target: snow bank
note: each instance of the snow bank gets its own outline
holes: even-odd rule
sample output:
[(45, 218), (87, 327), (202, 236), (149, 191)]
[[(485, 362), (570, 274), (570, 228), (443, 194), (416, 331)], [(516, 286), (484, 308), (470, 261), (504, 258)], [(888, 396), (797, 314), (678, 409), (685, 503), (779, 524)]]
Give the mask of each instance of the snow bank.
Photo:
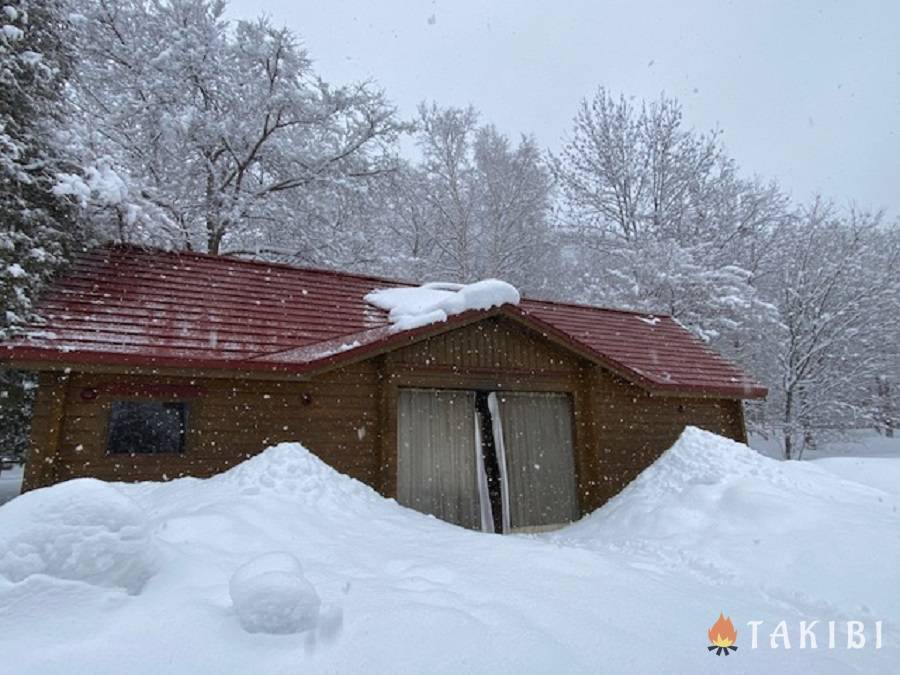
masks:
[[(568, 536), (608, 537), (616, 534), (624, 540), (642, 536), (659, 540), (691, 536), (703, 539), (713, 533), (722, 541), (732, 533), (756, 532), (762, 527), (774, 531), (782, 529), (789, 503), (794, 519), (803, 502), (801, 496), (815, 500), (824, 497), (834, 499), (851, 492), (866, 492), (867, 488), (853, 484), (833, 485), (839, 481), (817, 468), (807, 464), (781, 462), (764, 456), (745, 445), (693, 427), (687, 427), (674, 445), (601, 509), (565, 530)], [(827, 495), (829, 489), (834, 489), (835, 495)]]
[(0, 507), (0, 576), (14, 583), (39, 574), (102, 586), (121, 587), (135, 594), (152, 573), (154, 565), (154, 549), (146, 515), (135, 502), (108, 484), (94, 479), (78, 479), (27, 493)]
[[(877, 599), (900, 613), (900, 594), (879, 598), (879, 586), (896, 574), (894, 548), (900, 556), (900, 537), (889, 543), (876, 533), (900, 531), (898, 497), (871, 485), (849, 480), (818, 466), (818, 462), (785, 462), (766, 457), (744, 445), (695, 428), (687, 428), (676, 443), (604, 507), (559, 533), (556, 540), (596, 550), (611, 547), (650, 559), (653, 565), (716, 583), (731, 584), (750, 579), (761, 588), (787, 589), (797, 598), (818, 598), (816, 606), (801, 611), (833, 612), (833, 606), (849, 607), (851, 612)], [(839, 563), (835, 558), (836, 547), (845, 552), (878, 549), (877, 555), (842, 555)]]
[[(707, 631), (722, 611), (734, 618), (740, 650), (728, 659), (728, 672), (892, 672), (900, 655), (889, 628), (900, 622), (896, 561), (900, 556), (900, 511), (897, 497), (838, 475), (848, 463), (840, 461), (827, 471), (807, 462), (778, 462), (757, 455), (740, 444), (689, 428), (679, 441), (617, 498), (580, 522), (552, 534), (497, 536), (464, 530), (406, 508), (331, 468), (295, 442), (278, 445), (215, 478), (108, 486), (93, 497), (101, 511), (122, 512), (136, 501), (161, 552), (152, 580), (135, 595), (83, 583), (59, 583), (38, 573), (16, 584), (0, 579), (0, 662), (30, 675), (65, 672), (119, 675), (125, 662), (131, 674), (342, 672), (397, 673), (596, 672), (599, 662), (607, 672), (706, 672), (725, 660), (707, 652)], [(884, 649), (768, 649), (768, 635), (779, 621), (788, 620), (793, 641), (798, 620), (865, 620), (869, 637), (873, 620), (885, 621)], [(62, 495), (64, 486), (23, 496), (0, 510), (0, 558), (7, 559), (12, 534), (35, 531), (60, 517), (61, 497), (44, 506), (7, 510), (40, 494)], [(879, 459), (880, 479), (900, 486), (900, 460)], [(750, 649), (748, 621), (762, 619), (759, 650)], [(73, 513), (82, 513), (86, 491), (78, 487)], [(304, 632), (286, 637), (269, 634), (291, 629)], [(32, 535), (44, 545), (54, 537)], [(820, 647), (828, 637), (819, 630)]]
[(388, 312), (394, 331), (408, 330), (422, 326), (445, 321), (448, 317), (472, 310), (485, 310), (505, 304), (518, 305), (520, 301), (520, 295), (517, 289), (506, 282), (494, 279), (489, 279), (466, 285), (446, 283), (428, 283), (419, 287), (393, 288), (373, 291), (364, 297), (367, 302)]
[(244, 629), (252, 633), (291, 634), (316, 628), (321, 602), (317, 592), (304, 576), (301, 564), (291, 553), (275, 552), (259, 556), (239, 568), (230, 580), (229, 589), (235, 610)]

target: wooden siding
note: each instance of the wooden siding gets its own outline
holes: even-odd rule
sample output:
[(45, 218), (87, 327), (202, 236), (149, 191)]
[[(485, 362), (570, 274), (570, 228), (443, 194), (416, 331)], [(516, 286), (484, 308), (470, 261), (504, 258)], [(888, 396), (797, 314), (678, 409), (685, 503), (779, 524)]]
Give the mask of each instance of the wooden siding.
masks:
[(68, 383), (68, 376), (52, 372), (41, 372), (38, 379), (38, 391), (33, 411), (30, 442), (23, 481), (23, 490), (52, 484), (60, 480), (59, 471), (62, 461), (60, 438), (67, 411), (66, 410)]
[[(381, 437), (381, 473), (378, 488), (386, 496), (396, 496), (397, 421), (396, 416), (398, 392), (402, 387), (503, 391), (559, 391), (578, 397), (578, 359), (517, 323), (503, 318), (492, 318), (432, 337), (411, 346), (388, 353), (383, 357), (384, 417), (384, 431)], [(580, 443), (577, 419), (573, 428), (576, 449)], [(578, 411), (576, 399), (572, 407)]]
[(389, 353), (387, 359), (398, 368), (422, 370), (457, 372), (469, 375), (480, 374), (515, 374), (525, 377), (529, 376), (540, 377), (572, 373), (577, 367), (577, 357), (555, 346), (520, 324), (505, 318), (494, 317), (423, 340), (418, 343)]
[[(224, 470), (280, 441), (301, 441), (339, 471), (370, 483), (376, 481), (377, 463), (373, 452), (378, 410), (377, 372), (374, 363), (364, 363), (326, 374), (313, 382), (173, 378), (142, 375), (73, 374), (65, 379), (64, 416), (57, 445), (50, 444), (43, 420), (48, 418), (54, 401), (58, 396), (59, 386), (39, 389), (29, 467), (43, 466), (48, 452), (55, 455), (54, 472), (32, 470), (26, 474), (26, 490), (73, 477), (92, 476), (108, 480), (149, 480), (170, 479), (186, 475), (209, 476)], [(190, 394), (158, 396), (163, 400), (186, 400), (188, 404), (188, 428), (183, 454), (140, 455), (109, 455), (105, 454), (110, 403), (115, 400), (148, 398), (160, 386), (189, 388)]]
[[(573, 428), (581, 512), (591, 512), (615, 494), (671, 445), (687, 423), (744, 441), (741, 401), (692, 397), (653, 396), (604, 369), (584, 360), (513, 320), (495, 317), (440, 334), (409, 346), (308, 380), (189, 377), (103, 373), (41, 374), (25, 486), (26, 490), (74, 477), (91, 476), (109, 480), (155, 480), (216, 474), (280, 441), (300, 441), (336, 469), (369, 484), (390, 497), (396, 493), (397, 396), (401, 387), (567, 392), (573, 400)], [(185, 451), (182, 455), (106, 455), (108, 410), (113, 400), (155, 396), (166, 400), (187, 399), (189, 420)]]
[(588, 404), (592, 441), (589, 449), (580, 456), (584, 511), (594, 510), (615, 495), (673, 444), (686, 426), (695, 426), (732, 439), (746, 441), (742, 405), (740, 400), (652, 395), (601, 368), (590, 366), (588, 374), (587, 385), (590, 397)]

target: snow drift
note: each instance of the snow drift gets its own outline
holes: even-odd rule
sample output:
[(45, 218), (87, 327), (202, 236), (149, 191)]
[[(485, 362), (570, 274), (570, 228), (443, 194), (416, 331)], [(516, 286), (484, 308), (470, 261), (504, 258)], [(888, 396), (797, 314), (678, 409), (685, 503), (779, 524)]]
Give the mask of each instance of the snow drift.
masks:
[(0, 576), (15, 583), (37, 574), (103, 586), (120, 587), (136, 593), (154, 570), (154, 549), (146, 515), (134, 501), (106, 483), (93, 479), (79, 479), (27, 493), (13, 500), (0, 509)]
[[(658, 565), (722, 584), (734, 583), (746, 575), (765, 587), (790, 588), (797, 597), (818, 598), (819, 606), (866, 606), (863, 597), (877, 599), (879, 583), (895, 574), (893, 556), (879, 555), (886, 545), (877, 533), (894, 531), (899, 523), (897, 495), (839, 477), (811, 462), (786, 462), (770, 459), (744, 445), (689, 426), (673, 446), (605, 506), (559, 534), (568, 543), (591, 548), (612, 546), (650, 556)], [(879, 600), (900, 615), (900, 593)], [(837, 549), (859, 551), (861, 555), (835, 557)]]
[[(598, 662), (608, 671), (702, 672), (711, 668), (705, 634), (722, 609), (736, 620), (740, 650), (727, 665), (733, 672), (873, 672), (890, 670), (900, 654), (887, 635), (882, 651), (749, 651), (746, 622), (819, 618), (900, 621), (900, 600), (894, 564), (900, 553), (897, 495), (846, 479), (809, 463), (783, 463), (763, 457), (738, 444), (689, 428), (677, 443), (607, 506), (566, 529), (546, 535), (497, 536), (467, 531), (405, 508), (330, 468), (299, 444), (280, 444), (215, 478), (128, 485), (75, 481), (29, 494), (1, 507), (0, 653), (22, 673), (119, 673), (124, 662), (132, 673), (359, 672), (596, 672)], [(158, 562), (137, 595), (125, 593), (125, 560)], [(81, 545), (93, 547), (88, 566), (68, 562)], [(76, 536), (54, 550), (55, 533)], [(900, 465), (892, 468), (900, 485)]]
[(373, 291), (364, 297), (367, 302), (388, 312), (393, 331), (408, 330), (422, 326), (445, 321), (448, 317), (472, 310), (485, 310), (505, 304), (518, 305), (520, 301), (520, 295), (517, 289), (506, 282), (494, 279), (489, 279), (466, 285), (447, 283), (428, 283), (418, 287), (394, 288)]

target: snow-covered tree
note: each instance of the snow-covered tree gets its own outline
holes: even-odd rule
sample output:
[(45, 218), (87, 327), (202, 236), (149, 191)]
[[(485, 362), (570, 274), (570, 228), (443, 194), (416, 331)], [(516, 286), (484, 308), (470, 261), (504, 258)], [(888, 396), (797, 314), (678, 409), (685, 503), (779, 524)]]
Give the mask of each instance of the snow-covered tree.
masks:
[(608, 305), (670, 314), (705, 341), (717, 341), (721, 344), (726, 338), (733, 340), (744, 331), (774, 321), (775, 308), (761, 296), (753, 284), (753, 275), (747, 270), (732, 264), (713, 265), (708, 261), (715, 257), (709, 250), (710, 244), (700, 242), (692, 246), (684, 246), (673, 240), (646, 239), (590, 255), (594, 260), (600, 257), (607, 262), (599, 274), (586, 273), (581, 280), (587, 300), (599, 300)]
[(703, 136), (683, 128), (680, 105), (673, 99), (662, 97), (656, 102), (636, 104), (623, 96), (616, 98), (601, 87), (591, 101), (581, 101), (568, 140), (561, 153), (554, 158), (555, 172), (571, 216), (577, 223), (626, 240), (633, 240), (648, 235), (676, 235), (697, 227), (695, 215), (704, 192), (697, 188), (714, 174), (723, 154), (715, 132)]
[(898, 299), (900, 295), (900, 236), (881, 227), (879, 216), (855, 211), (843, 217), (829, 204), (818, 201), (805, 210), (780, 253), (782, 260), (777, 277), (771, 287), (779, 312), (779, 326), (771, 404), (775, 407), (782, 438), (785, 458), (798, 458), (827, 432), (876, 424), (877, 406), (872, 406), (872, 385), (892, 370), (890, 346), (900, 330)]
[(725, 155), (715, 132), (700, 135), (684, 126), (678, 101), (664, 97), (649, 103), (614, 97), (601, 88), (591, 101), (582, 101), (563, 151), (551, 159), (564, 202), (563, 229), (580, 237), (580, 247), (572, 252), (582, 272), (576, 276), (576, 292), (586, 300), (644, 310), (670, 313), (701, 337), (737, 356), (744, 356), (750, 346), (741, 336), (761, 328), (773, 318), (773, 308), (756, 289), (758, 275), (767, 270), (777, 235), (786, 222), (787, 202), (775, 185), (739, 178), (734, 162)]
[[(98, 202), (114, 211), (110, 236), (217, 253), (266, 249), (302, 256), (315, 248), (309, 242), (335, 241), (333, 204), (360, 181), (393, 169), (393, 142), (399, 130), (392, 107), (380, 92), (366, 84), (334, 89), (316, 76), (306, 53), (290, 31), (273, 27), (267, 20), (228, 22), (223, 18), (224, 3), (218, 0), (88, 0), (80, 11), (78, 48), (82, 59), (74, 81), (75, 100), (81, 117), (76, 133), (83, 141), (87, 165), (104, 167), (109, 180), (95, 180), (100, 190), (116, 185), (117, 200), (103, 197)], [(64, 190), (83, 194), (86, 205), (100, 196), (95, 188), (70, 179)], [(354, 232), (338, 232), (353, 239)]]
[[(55, 129), (64, 121), (62, 90), (72, 62), (62, 3), (56, 0), (9, 0), (0, 5), (0, 224), (0, 296), (4, 310), (0, 320), (0, 336), (6, 336), (24, 321), (32, 318), (33, 302), (37, 293), (77, 244), (78, 225), (69, 202), (53, 193), (56, 172), (65, 168), (65, 156), (55, 137)], [(20, 374), (4, 372), (0, 376), (0, 449), (14, 452), (21, 451), (25, 444), (30, 396), (29, 381)]]
[(407, 166), (401, 175), (391, 201), (405, 253), (429, 260), (431, 273), (462, 281), (499, 276), (525, 288), (534, 289), (539, 283), (541, 264), (550, 234), (549, 222), (552, 182), (535, 140), (524, 136), (516, 145), (491, 125), (480, 125), (477, 112), (472, 108), (443, 108), (424, 104), (420, 106), (415, 136), (422, 160)]

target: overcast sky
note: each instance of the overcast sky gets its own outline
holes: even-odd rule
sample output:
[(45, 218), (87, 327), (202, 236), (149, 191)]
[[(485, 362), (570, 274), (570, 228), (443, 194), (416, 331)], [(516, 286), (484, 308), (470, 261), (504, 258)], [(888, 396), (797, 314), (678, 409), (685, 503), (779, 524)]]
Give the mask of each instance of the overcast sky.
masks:
[(819, 191), (845, 204), (887, 208), (895, 216), (900, 210), (900, 2), (672, 2), (491, 0), (412, 1), (386, 0), (231, 0), (230, 17), (251, 18), (261, 13), (299, 33), (322, 76), (336, 84), (372, 78), (383, 87), (404, 115), (412, 116), (419, 100), (434, 100), (443, 106), (472, 104), (507, 134), (532, 133), (545, 147), (558, 148), (580, 100), (601, 85), (630, 96), (651, 98), (663, 91), (680, 99), (688, 124), (698, 129), (721, 128), (726, 146), (746, 172), (775, 178), (800, 201)]

